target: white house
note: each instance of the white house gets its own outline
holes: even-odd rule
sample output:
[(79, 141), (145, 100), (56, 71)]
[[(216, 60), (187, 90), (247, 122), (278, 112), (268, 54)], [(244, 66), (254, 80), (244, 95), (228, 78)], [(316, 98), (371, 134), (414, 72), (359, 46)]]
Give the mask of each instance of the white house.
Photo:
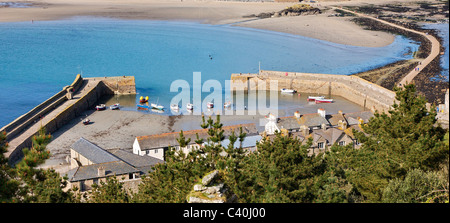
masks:
[[(178, 150), (182, 149), (184, 153), (188, 153), (194, 150), (203, 145), (198, 145), (195, 141), (198, 135), (200, 139), (206, 139), (209, 137), (208, 133), (208, 129), (200, 129), (196, 130), (183, 131), (183, 134), (186, 140), (191, 139), (186, 147), (180, 147), (177, 140), (180, 136), (180, 132), (174, 132), (151, 135), (141, 136), (137, 136), (133, 144), (133, 153), (143, 156), (144, 155), (152, 156), (153, 157), (164, 160), (164, 154), (167, 149), (171, 146)], [(258, 135), (255, 124), (251, 123), (252, 124), (242, 124), (222, 127), (222, 130), (224, 130), (224, 135), (227, 139), (232, 133), (234, 131), (237, 137), (239, 134), (241, 126), (242, 127), (243, 132), (247, 134), (247, 137)], [(244, 145), (251, 145), (248, 140)], [(256, 145), (256, 142), (253, 144)]]

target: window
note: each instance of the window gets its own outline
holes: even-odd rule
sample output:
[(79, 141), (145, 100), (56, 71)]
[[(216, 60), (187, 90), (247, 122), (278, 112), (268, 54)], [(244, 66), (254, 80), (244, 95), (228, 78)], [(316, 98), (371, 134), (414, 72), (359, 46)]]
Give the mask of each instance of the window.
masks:
[(339, 146), (345, 146), (346, 142), (344, 141), (340, 141), (339, 144)]
[(322, 148), (320, 149), (324, 148), (324, 143), (323, 142), (319, 142), (318, 144), (318, 148)]
[(158, 153), (158, 149), (156, 149), (155, 148), (154, 153)]

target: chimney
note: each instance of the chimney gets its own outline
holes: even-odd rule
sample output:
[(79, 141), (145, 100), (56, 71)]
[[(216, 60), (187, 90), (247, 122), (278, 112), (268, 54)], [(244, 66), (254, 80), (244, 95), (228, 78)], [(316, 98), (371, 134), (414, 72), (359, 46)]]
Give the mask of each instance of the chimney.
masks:
[(294, 114), (294, 115), (297, 119), (300, 118), (301, 115), (299, 111), (296, 111)]
[(341, 110), (339, 110), (338, 113), (342, 115), (343, 115), (343, 111)]
[(324, 123), (322, 123), (321, 126), (322, 129), (325, 130), (327, 129), (327, 125)]
[(321, 116), (324, 118), (326, 117), (326, 110), (322, 108), (320, 108), (319, 107), (318, 112), (320, 115)]
[(309, 133), (309, 128), (305, 125), (301, 125), (303, 126), (300, 126), (301, 133), (305, 136), (307, 136)]
[(105, 175), (105, 168), (103, 166), (99, 166), (101, 167), (98, 167), (98, 176), (100, 177), (104, 177)]
[(347, 127), (347, 123), (345, 121), (341, 120), (339, 120), (338, 123), (338, 128), (342, 129), (340, 130), (345, 130)]

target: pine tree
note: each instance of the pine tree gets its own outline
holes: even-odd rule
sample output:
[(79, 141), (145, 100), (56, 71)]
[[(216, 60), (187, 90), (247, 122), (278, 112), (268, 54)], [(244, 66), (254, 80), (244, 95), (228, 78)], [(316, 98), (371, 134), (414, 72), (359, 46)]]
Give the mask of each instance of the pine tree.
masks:
[(448, 158), (448, 148), (444, 143), (443, 139), (445, 132), (441, 127), (436, 125), (436, 114), (434, 110), (428, 111), (426, 108), (426, 101), (423, 96), (417, 95), (416, 90), (414, 85), (405, 85), (403, 89), (399, 88), (395, 88), (396, 94), (396, 99), (399, 103), (394, 103), (388, 114), (376, 112), (367, 125), (362, 126), (365, 133), (359, 132), (354, 133), (362, 145), (361, 149), (353, 151), (351, 155), (345, 159), (349, 164), (347, 171), (350, 180), (361, 192), (366, 197), (368, 201), (375, 202), (381, 201), (383, 192), (389, 181), (396, 178), (401, 179), (405, 177), (409, 170), (416, 169), (427, 171), (437, 170), (440, 164)]
[(118, 181), (118, 179), (114, 176), (112, 177), (108, 177), (105, 182), (101, 181), (100, 184), (93, 184), (92, 189), (89, 193), (89, 198), (88, 202), (93, 203), (128, 203), (130, 200), (130, 196), (123, 187), (123, 183)]

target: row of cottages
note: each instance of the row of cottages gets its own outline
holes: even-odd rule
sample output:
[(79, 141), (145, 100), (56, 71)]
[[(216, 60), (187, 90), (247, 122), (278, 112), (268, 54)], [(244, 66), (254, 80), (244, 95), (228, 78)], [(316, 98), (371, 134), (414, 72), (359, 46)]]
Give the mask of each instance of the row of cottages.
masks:
[(140, 180), (140, 176), (146, 174), (151, 171), (153, 166), (164, 161), (153, 157), (142, 157), (120, 149), (109, 151), (107, 151), (93, 143), (83, 138), (81, 138), (72, 145), (70, 150), (71, 156), (71, 168), (67, 174), (69, 184), (69, 188), (77, 187), (81, 192), (86, 191), (91, 189), (93, 184), (98, 184), (101, 182), (105, 182), (107, 177), (115, 176), (120, 182), (123, 182), (125, 187), (129, 184), (134, 184), (136, 180)]
[(290, 135), (299, 139), (300, 141), (305, 142), (312, 137), (313, 141), (309, 151), (309, 155), (316, 154), (335, 144), (343, 146), (347, 145), (351, 143), (356, 147), (360, 145), (353, 135), (353, 130), (362, 131), (361, 125), (367, 123), (372, 116), (373, 118), (373, 113), (369, 111), (365, 111), (348, 113), (344, 113), (340, 111), (336, 114), (326, 114), (326, 109), (320, 108), (317, 113), (307, 114), (301, 114), (298, 111), (294, 113), (294, 116), (284, 117), (279, 118), (271, 114), (266, 117), (267, 121), (265, 125), (265, 135), (270, 139), (277, 132)]
[[(133, 153), (142, 156), (147, 155), (159, 159), (164, 160), (165, 151), (171, 146), (177, 150), (183, 149), (183, 153), (187, 154), (192, 151), (206, 144), (206, 140), (209, 136), (208, 133), (208, 129), (198, 129), (196, 130), (183, 131), (183, 134), (186, 139), (190, 138), (190, 141), (186, 147), (181, 147), (176, 139), (180, 137), (180, 132), (174, 132), (142, 136), (137, 136), (133, 144)], [(221, 142), (222, 146), (227, 147), (230, 142), (228, 138), (234, 132), (237, 137), (240, 132), (241, 127), (243, 132), (247, 134), (242, 144), (238, 139), (235, 143), (235, 148), (240, 146), (248, 151), (254, 151), (256, 148), (256, 143), (262, 139), (258, 132), (254, 123), (249, 124), (243, 124), (228, 126), (223, 126), (224, 133), (225, 139)], [(200, 139), (204, 139), (205, 141), (202, 145), (196, 144), (197, 134)]]

